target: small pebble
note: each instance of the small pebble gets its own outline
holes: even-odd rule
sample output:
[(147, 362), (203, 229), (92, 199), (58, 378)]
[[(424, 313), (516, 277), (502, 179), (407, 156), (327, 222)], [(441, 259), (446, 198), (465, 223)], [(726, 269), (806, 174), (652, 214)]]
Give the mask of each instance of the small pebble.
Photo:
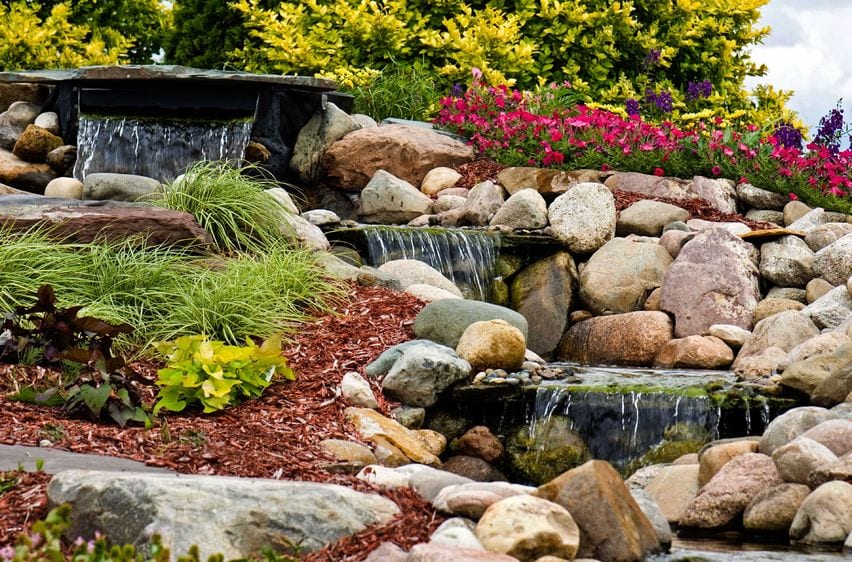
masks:
[(505, 384), (507, 381), (507, 379), (502, 377), (494, 377), (487, 381), (493, 384)]
[(43, 439), (39, 441), (39, 446), (42, 447), (49, 447), (53, 446), (53, 442), (47, 439)]
[(540, 384), (542, 381), (542, 377), (539, 375), (533, 375), (531, 378), (531, 382), (535, 384)]
[(506, 378), (508, 379), (504, 379), (506, 383), (506, 384), (513, 385), (513, 386), (520, 385), (521, 381), (520, 379), (516, 378)]
[(474, 377), (473, 382), (475, 384), (483, 382), (486, 378), (486, 374), (481, 372), (482, 373), (479, 373)]

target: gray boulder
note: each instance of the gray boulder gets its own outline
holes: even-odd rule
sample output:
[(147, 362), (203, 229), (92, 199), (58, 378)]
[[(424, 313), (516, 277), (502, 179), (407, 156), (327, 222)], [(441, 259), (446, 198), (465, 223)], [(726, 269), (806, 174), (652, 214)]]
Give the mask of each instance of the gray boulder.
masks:
[(502, 205), (490, 221), (490, 226), (506, 226), (518, 230), (530, 230), (543, 228), (548, 225), (547, 210), (547, 205), (543, 196), (534, 189), (523, 189), (510, 196), (508, 200)]
[(852, 295), (850, 295), (845, 284), (834, 288), (800, 311), (809, 317), (818, 327), (834, 329), (844, 322), (852, 313)]
[(775, 418), (766, 428), (760, 442), (760, 452), (766, 455), (772, 455), (775, 450), (791, 441), (808, 430), (824, 422), (840, 416), (822, 407), (799, 407), (791, 410)]
[(615, 236), (616, 212), (613, 194), (603, 184), (588, 182), (576, 185), (553, 201), (548, 210), (549, 220), (554, 237), (565, 245), (574, 253), (588, 253), (596, 250)]
[(510, 309), (489, 303), (470, 300), (453, 300), (435, 301), (425, 306), (416, 317), (413, 327), (413, 331), (418, 338), (427, 339), (453, 348), (457, 346), (463, 332), (474, 322), (498, 319), (505, 320), (520, 330), (526, 339), (528, 336), (528, 322), (524, 316)]
[(817, 227), (806, 234), (805, 241), (813, 252), (817, 252), (852, 232), (852, 223), (843, 222), (843, 223), (832, 222)]
[(461, 208), (459, 217), (460, 223), (475, 226), (485, 226), (496, 214), (504, 203), (503, 188), (489, 180), (476, 185), (471, 190), (464, 204)]
[(764, 243), (760, 249), (760, 263), (759, 267), (761, 276), (775, 285), (787, 287), (804, 287), (814, 276), (814, 254), (808, 246), (801, 238), (794, 236), (786, 236), (774, 241)]
[(755, 209), (763, 209), (777, 211), (781, 211), (789, 200), (789, 197), (783, 194), (777, 193), (756, 187), (748, 183), (742, 183), (736, 186), (736, 194), (742, 202)]
[(108, 200), (133, 202), (141, 200), (150, 200), (159, 196), (164, 188), (157, 180), (144, 176), (129, 174), (107, 173), (93, 173), (87, 175), (83, 182), (83, 200)]
[(380, 223), (403, 224), (419, 216), (430, 212), (432, 204), (432, 199), (421, 192), (411, 184), (383, 170), (377, 170), (370, 180), (361, 192), (360, 204), (358, 214), (362, 221), (369, 223)]
[(286, 539), (304, 552), (311, 552), (372, 525), (386, 523), (400, 511), (395, 503), (378, 495), (362, 493), (338, 485), (229, 477), (104, 472), (71, 470), (57, 474), (51, 481), (47, 493), (50, 506), (71, 503), (71, 526), (65, 533), (70, 541), (80, 536), (89, 540), (98, 532), (105, 534), (116, 544), (145, 545), (153, 533), (159, 533), (174, 553), (186, 553), (191, 545), (199, 545), (202, 560), (215, 553), (222, 553), (226, 559), (243, 558)]
[(462, 293), (454, 283), (430, 265), (420, 261), (412, 259), (402, 259), (398, 260), (391, 260), (379, 266), (378, 271), (390, 274), (399, 279), (403, 289), (416, 284), (423, 284), (430, 285), (445, 290), (458, 297), (462, 297)]
[(459, 357), (452, 348), (429, 345), (407, 347), (395, 362), (382, 382), (382, 388), (388, 396), (407, 405), (422, 407), (429, 407), (436, 403), (441, 392), (454, 383), (467, 379), (471, 373), (470, 363)]
[(828, 245), (819, 250), (815, 255), (814, 262), (814, 269), (817, 274), (833, 285), (843, 285), (852, 274), (852, 232), (845, 235)]
[(290, 167), (297, 172), (303, 181), (311, 183), (321, 179), (323, 170), (321, 164), (322, 157), (326, 150), (335, 142), (350, 132), (360, 129), (361, 127), (357, 120), (338, 108), (334, 103), (327, 103), (324, 108), (317, 110), (309, 121), (299, 132), (293, 151)]
[(846, 482), (832, 481), (822, 485), (812, 492), (804, 501), (797, 512), (790, 529), (790, 539), (809, 544), (842, 544), (852, 531), (852, 485)]
[(685, 221), (689, 219), (690, 215), (689, 211), (670, 204), (652, 200), (640, 200), (623, 210), (619, 215), (616, 226), (616, 233), (621, 236), (629, 234), (635, 234), (647, 236), (660, 236), (665, 226), (676, 221)]

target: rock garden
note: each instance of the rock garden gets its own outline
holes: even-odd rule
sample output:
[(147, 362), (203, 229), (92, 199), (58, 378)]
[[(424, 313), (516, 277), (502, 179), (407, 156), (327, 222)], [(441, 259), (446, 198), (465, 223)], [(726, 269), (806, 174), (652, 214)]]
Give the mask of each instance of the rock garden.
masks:
[[(116, 173), (83, 157), (110, 148), (82, 135), (69, 144), (42, 85), (3, 85), (10, 102), (0, 115), (0, 305), (6, 314), (0, 334), (0, 443), (20, 453), (20, 467), (0, 472), (0, 559), (50, 560), (107, 551), (110, 545), (130, 545), (110, 560), (167, 560), (188, 553), (198, 559), (429, 561), (639, 561), (660, 554), (666, 560), (716, 560), (701, 542), (735, 537), (757, 549), (782, 548), (782, 560), (835, 560), (852, 550), (852, 224), (848, 151), (822, 156), (780, 147), (779, 135), (736, 137), (722, 131), (686, 132), (579, 105), (559, 115), (535, 113), (532, 95), (475, 81), (465, 94), (445, 98), (435, 123), (389, 119), (379, 123), (325, 99), (304, 115), (286, 150), (255, 133), (241, 140), (239, 161), (191, 161), (181, 175)], [(89, 456), (82, 469), (57, 470), (38, 453), (49, 448), (138, 461), (119, 470), (101, 470)], [(117, 139), (124, 133), (105, 120), (101, 126)]]

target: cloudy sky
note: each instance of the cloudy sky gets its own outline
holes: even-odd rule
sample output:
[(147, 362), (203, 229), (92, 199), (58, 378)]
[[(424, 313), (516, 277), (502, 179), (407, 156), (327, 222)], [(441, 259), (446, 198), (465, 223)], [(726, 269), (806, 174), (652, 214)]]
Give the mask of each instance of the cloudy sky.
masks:
[(777, 88), (794, 90), (795, 94), (789, 105), (798, 112), (814, 135), (821, 116), (836, 105), (838, 99), (843, 97), (844, 116), (848, 124), (852, 118), (852, 11), (852, 0), (772, 0), (762, 10), (761, 25), (771, 25), (772, 32), (762, 45), (755, 46), (752, 51), (752, 59), (769, 67), (767, 75), (760, 78), (751, 78), (746, 83), (750, 87), (758, 83), (770, 83)]

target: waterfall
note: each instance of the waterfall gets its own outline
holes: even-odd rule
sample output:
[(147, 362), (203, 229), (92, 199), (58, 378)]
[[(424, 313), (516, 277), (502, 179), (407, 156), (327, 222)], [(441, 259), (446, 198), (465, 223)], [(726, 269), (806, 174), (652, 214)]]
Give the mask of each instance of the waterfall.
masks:
[(225, 121), (190, 120), (85, 115), (81, 114), (79, 119), (78, 140), (78, 156), (73, 175), (82, 181), (89, 173), (110, 172), (143, 175), (162, 181), (172, 180), (194, 162), (202, 160), (236, 160), (242, 158), (254, 123), (248, 119)]
[(363, 230), (367, 243), (370, 263), (374, 266), (379, 266), (391, 260), (404, 259), (415, 259), (426, 263), (438, 270), (458, 286), (467, 299), (488, 300), (496, 261), (499, 238), (484, 231), (457, 229), (433, 229), (402, 227), (368, 227)]

